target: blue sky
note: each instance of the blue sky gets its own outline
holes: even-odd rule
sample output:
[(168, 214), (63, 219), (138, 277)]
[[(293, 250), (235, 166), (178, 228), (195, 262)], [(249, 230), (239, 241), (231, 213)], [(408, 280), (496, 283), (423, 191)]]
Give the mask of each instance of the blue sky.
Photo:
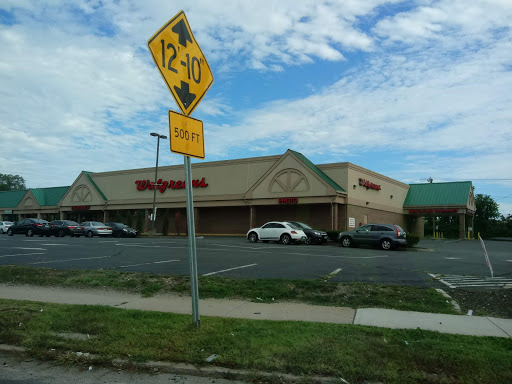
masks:
[[(154, 166), (155, 140), (149, 132), (168, 133), (167, 109), (178, 110), (147, 49), (147, 40), (180, 10), (184, 10), (216, 80), (192, 116), (205, 122), (206, 161), (282, 154), (289, 148), (303, 153), (316, 164), (348, 161), (407, 183), (421, 183), (431, 176), (435, 182), (472, 180), (477, 193), (489, 194), (497, 201), (503, 214), (512, 214), (512, 2), (508, 0), (328, 1), (223, 1), (221, 5), (207, 1), (113, 1), (3, 0), (0, 4), (0, 173), (19, 174), (26, 179), (28, 187), (70, 186), (82, 170), (97, 172)], [(164, 149), (160, 153), (161, 165), (183, 164), (183, 158)]]

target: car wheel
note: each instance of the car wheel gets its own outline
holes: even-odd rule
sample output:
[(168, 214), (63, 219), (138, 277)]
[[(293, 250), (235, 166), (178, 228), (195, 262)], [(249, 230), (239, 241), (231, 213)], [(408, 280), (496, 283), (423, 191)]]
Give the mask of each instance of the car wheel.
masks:
[(65, 235), (64, 230), (60, 229), (58, 233), (58, 237), (64, 237)]
[(86, 235), (88, 236), (86, 237), (92, 238), (93, 236), (93, 235), (92, 231), (88, 231)]
[(307, 235), (305, 242), (305, 244), (309, 245), (312, 244), (312, 239), (308, 236)]
[(0, 230), (0, 234), (4, 234), (5, 232), (1, 227)]
[(13, 236), (13, 231), (10, 229), (8, 229), (7, 234), (9, 236)]
[(285, 233), (285, 234), (282, 235), (280, 240), (283, 244), (287, 245), (291, 244), (291, 237), (290, 235)]
[(248, 236), (248, 240), (252, 243), (256, 243), (258, 240), (258, 236), (255, 232), (251, 232)]
[(352, 245), (352, 241), (351, 241), (350, 237), (343, 237), (341, 240), (341, 245), (344, 247), (350, 247)]
[(381, 242), (381, 248), (384, 250), (390, 250), (392, 248), (392, 244), (391, 240), (387, 239), (383, 239)]
[(29, 229), (27, 232), (27, 236), (32, 237), (34, 234), (32, 229)]

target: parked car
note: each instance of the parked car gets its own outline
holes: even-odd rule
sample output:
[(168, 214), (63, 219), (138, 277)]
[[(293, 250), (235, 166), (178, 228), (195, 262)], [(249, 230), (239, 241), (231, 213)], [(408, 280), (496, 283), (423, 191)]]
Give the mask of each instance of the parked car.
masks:
[(41, 236), (50, 236), (49, 231), (49, 222), (45, 220), (36, 218), (26, 218), (16, 222), (8, 228), (7, 233), (9, 236), (13, 236), (15, 234), (24, 234), (31, 237), (35, 234)]
[(303, 230), (307, 237), (306, 244), (322, 244), (326, 243), (328, 239), (328, 235), (325, 231), (319, 230), (314, 229), (308, 225), (303, 223), (294, 221), (288, 222)]
[(57, 237), (63, 237), (67, 235), (74, 237), (79, 237), (84, 234), (84, 227), (81, 226), (76, 222), (68, 220), (55, 220), (50, 223), (50, 235), (53, 235)]
[(14, 224), (13, 222), (7, 221), (1, 221), (0, 224), (0, 234), (8, 233), (7, 232), (8, 228)]
[(88, 221), (80, 224), (81, 227), (83, 227), (83, 234), (88, 237), (99, 236), (111, 236), (112, 234), (112, 228), (103, 223), (94, 221)]
[(373, 245), (380, 246), (382, 249), (387, 250), (401, 246), (406, 246), (406, 233), (399, 225), (391, 224), (366, 224), (352, 231), (341, 232), (338, 236), (338, 240), (343, 247), (347, 247), (359, 245)]
[(112, 236), (115, 237), (136, 237), (138, 231), (122, 223), (118, 223), (110, 222), (105, 224), (109, 226), (112, 228)]
[(279, 241), (285, 244), (290, 244), (294, 242), (306, 241), (307, 237), (305, 233), (298, 227), (288, 222), (269, 222), (258, 228), (254, 228), (249, 230), (246, 236), (249, 241), (254, 243), (261, 239), (263, 242), (274, 241)]

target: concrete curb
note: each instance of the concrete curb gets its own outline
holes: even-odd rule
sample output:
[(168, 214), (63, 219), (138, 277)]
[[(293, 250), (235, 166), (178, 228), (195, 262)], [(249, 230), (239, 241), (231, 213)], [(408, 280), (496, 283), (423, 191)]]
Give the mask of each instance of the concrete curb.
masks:
[[(278, 372), (254, 371), (249, 370), (233, 369), (220, 366), (207, 366), (201, 367), (185, 363), (160, 362), (151, 361), (144, 363), (139, 363), (124, 359), (116, 358), (111, 360), (111, 366), (119, 369), (127, 368), (134, 369), (132, 368), (153, 372), (159, 372), (175, 374), (214, 378), (233, 379), (275, 378), (289, 382), (304, 382), (307, 378), (307, 382), (314, 383), (331, 384), (345, 382), (343, 379), (333, 377), (311, 376), (299, 376)], [(63, 355), (76, 355), (79, 360), (85, 362), (92, 363), (100, 358), (96, 355), (79, 353), (69, 351), (61, 353)], [(0, 344), (0, 352), (15, 353), (21, 353), (25, 354), (30, 352), (26, 348), (5, 344)]]

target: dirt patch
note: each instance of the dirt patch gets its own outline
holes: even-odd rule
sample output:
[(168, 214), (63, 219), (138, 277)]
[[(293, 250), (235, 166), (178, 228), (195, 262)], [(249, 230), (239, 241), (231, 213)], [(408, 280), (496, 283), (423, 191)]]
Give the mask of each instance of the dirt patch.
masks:
[(512, 289), (486, 289), (474, 290), (455, 288), (457, 289), (445, 289), (450, 296), (460, 305), (462, 314), (467, 314), (468, 310), (472, 310), (474, 316), (486, 316), (502, 318), (512, 318)]

